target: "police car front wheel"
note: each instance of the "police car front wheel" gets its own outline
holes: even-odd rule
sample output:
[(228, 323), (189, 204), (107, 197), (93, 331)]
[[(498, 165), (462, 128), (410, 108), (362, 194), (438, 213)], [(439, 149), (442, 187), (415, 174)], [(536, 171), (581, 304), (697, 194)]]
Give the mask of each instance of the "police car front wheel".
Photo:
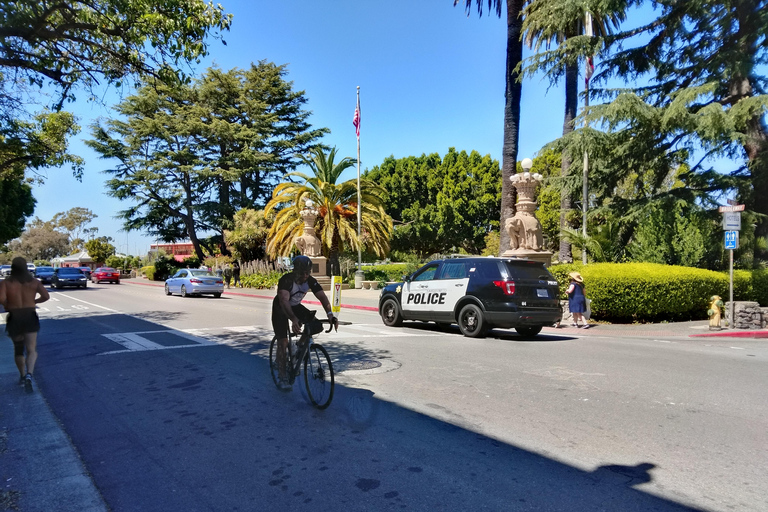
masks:
[(403, 320), (399, 305), (396, 300), (392, 298), (388, 298), (383, 302), (381, 309), (381, 316), (384, 324), (388, 326), (397, 327), (402, 325)]
[(468, 304), (461, 309), (458, 319), (458, 324), (461, 331), (465, 336), (474, 338), (483, 337), (487, 330), (487, 324), (482, 311), (481, 308), (473, 304)]

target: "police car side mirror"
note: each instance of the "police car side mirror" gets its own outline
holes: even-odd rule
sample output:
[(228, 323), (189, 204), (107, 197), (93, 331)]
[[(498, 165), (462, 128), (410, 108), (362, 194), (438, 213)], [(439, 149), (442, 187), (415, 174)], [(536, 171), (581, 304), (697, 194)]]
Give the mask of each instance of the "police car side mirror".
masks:
[(411, 278), (411, 275), (403, 275), (402, 278), (403, 281), (406, 282), (410, 282)]

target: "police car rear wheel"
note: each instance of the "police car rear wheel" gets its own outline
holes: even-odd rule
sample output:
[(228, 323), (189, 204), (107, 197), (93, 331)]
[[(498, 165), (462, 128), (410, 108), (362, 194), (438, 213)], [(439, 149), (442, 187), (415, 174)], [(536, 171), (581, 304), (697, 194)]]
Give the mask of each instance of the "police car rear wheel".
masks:
[(460, 330), (465, 336), (474, 338), (483, 337), (487, 330), (487, 325), (481, 309), (477, 306), (473, 304), (468, 304), (462, 308), (459, 314), (458, 323)]
[(388, 326), (398, 327), (402, 325), (403, 320), (398, 303), (395, 299), (389, 298), (383, 304), (381, 310), (381, 316), (384, 324)]
[(541, 332), (542, 328), (541, 326), (533, 327), (524, 327), (516, 327), (515, 329), (521, 336), (526, 337), (533, 337), (537, 335)]

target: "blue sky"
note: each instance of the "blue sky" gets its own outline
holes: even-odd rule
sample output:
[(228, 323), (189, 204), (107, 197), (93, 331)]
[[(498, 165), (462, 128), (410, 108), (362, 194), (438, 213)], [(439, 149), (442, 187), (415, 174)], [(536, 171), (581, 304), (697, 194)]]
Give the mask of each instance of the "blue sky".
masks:
[[(226, 11), (235, 15), (231, 30), (223, 35), (228, 45), (210, 39), (210, 55), (192, 71), (200, 73), (213, 63), (223, 69), (244, 68), (262, 59), (287, 66), (287, 78), (308, 97), (307, 109), (313, 112), (310, 123), (332, 130), (323, 142), (338, 147), (340, 155), (356, 158), (356, 138), (352, 122), (356, 98), (356, 86), (360, 86), (362, 119), (361, 130), (361, 169), (372, 168), (391, 155), (397, 158), (433, 153), (444, 155), (450, 147), (468, 151), (475, 150), (501, 161), (504, 104), (506, 21), (486, 14), (479, 19), (474, 9), (468, 18), (462, 6), (453, 7), (453, 0), (334, 0), (326, 3), (315, 0), (221, 0)], [(121, 231), (121, 223), (113, 215), (130, 205), (108, 197), (104, 191), (105, 174), (100, 171), (111, 167), (81, 142), (90, 137), (88, 127), (96, 118), (113, 115), (109, 107), (119, 99), (117, 91), (103, 90), (107, 105), (87, 102), (85, 92), (70, 108), (79, 118), (83, 131), (71, 141), (71, 151), (87, 159), (82, 183), (75, 180), (67, 169), (49, 169), (45, 184), (34, 189), (38, 204), (34, 214), (44, 220), (73, 207), (87, 207), (99, 216), (91, 225), (99, 228), (99, 235), (111, 236), (119, 252), (143, 255), (154, 241), (141, 233)], [(562, 130), (564, 93), (536, 76), (524, 82), (518, 159), (533, 156), (544, 144), (558, 137)], [(355, 179), (356, 170), (349, 170), (342, 178)]]

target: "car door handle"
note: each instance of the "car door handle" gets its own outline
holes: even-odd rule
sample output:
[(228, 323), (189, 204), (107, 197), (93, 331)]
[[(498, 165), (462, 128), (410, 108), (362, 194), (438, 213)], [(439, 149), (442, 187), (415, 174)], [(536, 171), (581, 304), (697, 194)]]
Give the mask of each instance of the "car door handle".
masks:
[(419, 285), (418, 288), (425, 289), (423, 288), (428, 288), (428, 285)]
[(462, 283), (457, 283), (459, 284), (455, 284), (455, 287), (462, 287), (465, 285)]

